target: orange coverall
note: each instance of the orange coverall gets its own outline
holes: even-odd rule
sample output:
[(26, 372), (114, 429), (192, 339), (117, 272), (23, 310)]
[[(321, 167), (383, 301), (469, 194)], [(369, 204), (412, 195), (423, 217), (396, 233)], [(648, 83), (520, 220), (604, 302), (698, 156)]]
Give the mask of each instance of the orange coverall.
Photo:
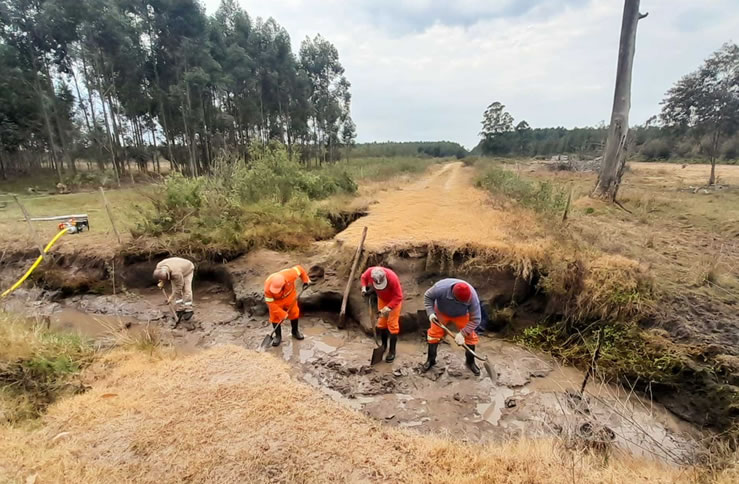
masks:
[[(298, 319), (300, 314), (297, 302), (298, 295), (295, 287), (295, 283), (299, 277), (305, 284), (311, 281), (305, 269), (301, 265), (297, 265), (291, 268), (283, 270), (271, 275), (266, 279), (264, 289), (265, 301), (269, 307), (270, 323), (280, 323), (286, 319), (293, 320)], [(282, 275), (286, 281), (282, 291), (278, 294), (271, 293), (269, 289), (272, 278), (278, 274)]]

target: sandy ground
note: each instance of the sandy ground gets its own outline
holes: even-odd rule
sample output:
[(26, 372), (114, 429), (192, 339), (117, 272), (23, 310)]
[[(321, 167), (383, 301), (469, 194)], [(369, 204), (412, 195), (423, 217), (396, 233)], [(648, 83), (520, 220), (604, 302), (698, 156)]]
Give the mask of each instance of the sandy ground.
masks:
[(536, 227), (534, 220), (525, 220), (526, 214), (514, 217), (502, 210), (494, 208), (488, 200), (488, 195), (474, 187), (474, 170), (458, 162), (441, 165), (430, 175), (402, 187), (376, 193), (377, 202), (370, 207), (369, 215), (361, 219), (336, 236), (337, 240), (352, 246), (357, 244), (364, 226), (369, 227), (366, 245), (369, 250), (381, 250), (394, 246), (426, 244), (432, 242), (451, 245), (473, 244), (498, 248), (519, 237), (521, 226)]

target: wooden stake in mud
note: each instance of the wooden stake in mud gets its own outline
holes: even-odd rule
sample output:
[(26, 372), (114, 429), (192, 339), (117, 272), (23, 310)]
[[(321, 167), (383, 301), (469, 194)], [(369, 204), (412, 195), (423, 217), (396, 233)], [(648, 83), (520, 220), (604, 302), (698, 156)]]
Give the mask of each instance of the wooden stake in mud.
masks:
[(339, 319), (339, 327), (344, 329), (346, 318), (346, 312), (349, 294), (351, 289), (351, 286), (355, 276), (356, 270), (358, 266), (368, 229), (366, 226), (363, 230), (359, 245), (355, 254), (349, 277), (343, 296)]
[(28, 225), (31, 234), (37, 246), (40, 255), (44, 255), (43, 246), (37, 233), (31, 221), (31, 218), (28, 212), (24, 206), (19, 200), (17, 196), (13, 194), (13, 199), (20, 208)]
[(104, 206), (119, 244), (123, 243), (122, 242), (120, 234), (117, 229), (111, 210), (106, 197), (103, 187), (100, 187), (100, 191), (102, 198)]
[(603, 328), (601, 327), (598, 334), (597, 345), (596, 349), (592, 358), (591, 363), (584, 378), (581, 388), (580, 395), (583, 395), (585, 389), (589, 379), (590, 375), (594, 372), (597, 361), (598, 360), (601, 348), (603, 336)]
[(571, 205), (572, 198), (573, 196), (573, 192), (574, 188), (572, 187), (571, 187), (569, 193), (567, 201), (565, 207), (562, 219), (562, 222), (565, 222), (567, 220)]

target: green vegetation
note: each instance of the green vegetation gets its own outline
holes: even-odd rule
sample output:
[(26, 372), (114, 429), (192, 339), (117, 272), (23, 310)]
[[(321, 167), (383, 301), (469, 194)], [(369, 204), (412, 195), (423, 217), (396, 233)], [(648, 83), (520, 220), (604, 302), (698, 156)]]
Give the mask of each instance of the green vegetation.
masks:
[(504, 195), (513, 199), (522, 205), (540, 212), (551, 213), (562, 213), (567, 202), (567, 194), (566, 190), (547, 180), (534, 181), (530, 180), (500, 166), (492, 165), (486, 169), (477, 182), (478, 186), (495, 194)]
[(73, 381), (75, 375), (93, 360), (94, 350), (90, 345), (74, 334), (58, 333), (46, 329), (29, 321), (16, 318), (4, 313), (0, 313), (0, 345), (4, 349), (0, 354), (0, 422), (17, 422), (30, 418), (35, 418), (49, 405), (62, 395), (78, 391), (82, 388)]
[(333, 165), (328, 166), (323, 170), (329, 173), (339, 173), (341, 177), (347, 175), (358, 181), (382, 181), (407, 174), (418, 174), (423, 173), (429, 166), (448, 160), (443, 160), (430, 158), (410, 157), (382, 157), (350, 158), (348, 161)]
[(361, 143), (356, 145), (353, 151), (353, 157), (403, 157), (426, 156), (439, 158), (452, 157), (459, 159), (464, 158), (467, 154), (467, 150), (462, 146), (456, 142), (442, 141), (437, 142), (383, 142)]
[(218, 161), (211, 176), (188, 178), (176, 173), (165, 180), (162, 190), (151, 196), (153, 210), (144, 210), (142, 220), (134, 230), (134, 237), (149, 236), (158, 237), (162, 246), (173, 252), (188, 253), (229, 254), (242, 253), (256, 247), (284, 249), (302, 246), (314, 240), (330, 236), (332, 232), (328, 219), (320, 213), (314, 202), (336, 194), (356, 192), (357, 186), (351, 177), (341, 169), (306, 170), (289, 157), (286, 149), (278, 144), (265, 149), (252, 150), (251, 162), (223, 159)]

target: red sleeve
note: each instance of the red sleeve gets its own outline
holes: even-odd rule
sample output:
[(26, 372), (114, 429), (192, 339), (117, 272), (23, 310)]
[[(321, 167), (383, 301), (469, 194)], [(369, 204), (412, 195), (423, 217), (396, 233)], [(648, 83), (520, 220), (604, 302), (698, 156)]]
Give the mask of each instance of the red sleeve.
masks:
[(374, 267), (370, 267), (362, 274), (361, 279), (361, 283), (362, 287), (366, 287), (370, 286), (372, 281), (371, 278), (371, 271)]
[(388, 279), (388, 283), (392, 290), (392, 297), (388, 304), (388, 305), (392, 310), (401, 304), (403, 300), (403, 293), (401, 285), (398, 276), (392, 271), (388, 269), (385, 269), (386, 274)]

